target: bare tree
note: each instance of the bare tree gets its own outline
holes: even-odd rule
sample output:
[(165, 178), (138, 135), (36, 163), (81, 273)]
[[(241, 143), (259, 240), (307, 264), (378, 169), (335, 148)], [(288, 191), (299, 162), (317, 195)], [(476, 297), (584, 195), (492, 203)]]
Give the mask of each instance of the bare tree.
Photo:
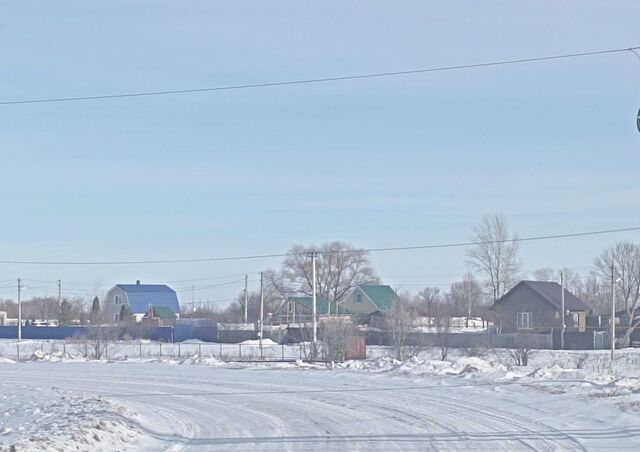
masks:
[(494, 302), (513, 286), (519, 269), (518, 250), (517, 235), (510, 233), (505, 217), (500, 214), (486, 215), (480, 223), (474, 226), (472, 239), (476, 244), (468, 250), (467, 255), (470, 261), (471, 265), (486, 276), (485, 286)]
[(629, 324), (623, 339), (623, 344), (628, 344), (630, 336), (640, 324), (640, 320), (636, 319), (640, 303), (640, 246), (630, 242), (618, 242), (615, 246), (606, 250), (596, 259), (594, 264), (601, 277), (603, 286), (609, 281), (609, 293), (611, 293), (611, 286), (612, 270), (615, 279), (620, 279), (619, 284), (614, 284), (614, 290), (616, 290), (616, 297), (627, 313), (629, 321)]
[(555, 281), (557, 275), (555, 271), (551, 268), (540, 268), (532, 271), (532, 276), (535, 280), (540, 281)]
[(441, 301), (441, 295), (439, 287), (425, 287), (422, 291), (417, 294), (416, 301), (416, 305), (417, 315), (424, 316), (433, 317), (434, 306)]
[(406, 351), (407, 340), (415, 321), (415, 309), (411, 304), (407, 294), (398, 297), (389, 310), (384, 313), (384, 325), (385, 329), (391, 337), (396, 359), (402, 360), (407, 358)]
[(357, 249), (346, 243), (338, 241), (324, 244), (320, 246), (305, 247), (301, 245), (296, 245), (290, 249), (287, 258), (284, 260), (280, 274), (270, 273), (269, 282), (276, 288), (278, 292), (287, 294), (300, 293), (311, 295), (312, 291), (312, 267), (311, 260), (308, 256), (308, 252), (317, 252), (318, 256), (316, 260), (316, 280), (318, 296), (325, 298), (329, 302), (329, 306), (340, 301), (359, 284), (378, 283), (379, 280), (370, 260), (368, 252)]
[(482, 291), (480, 286), (471, 273), (467, 273), (462, 281), (460, 282), (453, 283), (450, 288), (449, 298), (452, 305), (458, 312), (466, 317), (466, 321), (465, 325), (468, 329), (469, 323), (469, 318), (475, 310), (477, 306), (481, 304), (482, 300)]
[(441, 301), (435, 304), (433, 317), (436, 329), (436, 334), (438, 345), (440, 349), (440, 356), (443, 361), (447, 358), (449, 345), (450, 325), (450, 311), (442, 299)]
[(592, 272), (584, 279), (583, 289), (579, 296), (580, 298), (592, 308), (594, 312), (601, 315), (609, 313), (611, 309), (610, 288), (610, 281), (603, 285), (599, 276), (596, 272)]
[(77, 337), (75, 341), (77, 349), (84, 358), (99, 360), (107, 356), (109, 342), (116, 338), (115, 334), (111, 329), (99, 324), (90, 327), (86, 336)]
[[(580, 275), (572, 269), (566, 267), (560, 270), (563, 275), (565, 288), (572, 293), (580, 298), (584, 290), (584, 284)], [(558, 277), (558, 282), (560, 279)]]
[(565, 287), (570, 292), (579, 297), (584, 292), (584, 284), (579, 274), (572, 269), (566, 267), (557, 271), (550, 268), (542, 268), (535, 270), (532, 274), (534, 278), (539, 281), (547, 281), (560, 282), (561, 278), (560, 274), (563, 274)]

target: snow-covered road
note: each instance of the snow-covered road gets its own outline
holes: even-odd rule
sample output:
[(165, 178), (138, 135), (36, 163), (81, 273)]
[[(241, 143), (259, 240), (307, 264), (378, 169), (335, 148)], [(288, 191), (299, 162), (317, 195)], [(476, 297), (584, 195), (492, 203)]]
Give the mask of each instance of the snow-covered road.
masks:
[(548, 394), (515, 384), (491, 384), (467, 381), (458, 377), (411, 377), (336, 370), (250, 367), (228, 368), (160, 363), (102, 363), (98, 362), (54, 363), (35, 362), (10, 365), (0, 364), (0, 384), (18, 383), (37, 388), (55, 388), (105, 398), (138, 413), (130, 417), (131, 426), (150, 437), (138, 445), (144, 450), (416, 450), (640, 450), (640, 416), (607, 406), (580, 400), (571, 394)]

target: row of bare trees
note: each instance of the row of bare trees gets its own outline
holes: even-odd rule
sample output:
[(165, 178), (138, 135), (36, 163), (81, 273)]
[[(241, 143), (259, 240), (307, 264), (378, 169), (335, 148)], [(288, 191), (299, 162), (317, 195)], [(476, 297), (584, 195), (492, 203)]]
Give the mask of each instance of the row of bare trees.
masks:
[[(35, 297), (21, 302), (22, 315), (23, 321), (29, 321), (42, 320), (47, 321), (56, 320), (61, 324), (70, 324), (76, 321), (83, 323), (87, 323), (90, 317), (90, 313), (87, 304), (81, 299), (63, 299), (60, 303), (56, 297)], [(10, 300), (0, 300), (0, 311), (6, 311), (9, 318), (18, 318), (18, 307), (17, 302)]]

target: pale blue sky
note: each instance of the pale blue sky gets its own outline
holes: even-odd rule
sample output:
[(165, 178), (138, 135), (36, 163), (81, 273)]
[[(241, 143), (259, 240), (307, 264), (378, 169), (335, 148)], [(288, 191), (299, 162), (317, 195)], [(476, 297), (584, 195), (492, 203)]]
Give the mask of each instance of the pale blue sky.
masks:
[[(559, 61), (390, 78), (224, 92), (88, 102), (0, 106), (0, 200), (4, 213), (0, 228), (0, 259), (166, 259), (282, 252), (293, 244), (345, 239), (360, 247), (398, 246), (467, 240), (471, 225), (487, 213), (503, 212), (521, 237), (640, 225), (639, 200), (640, 135), (634, 125), (640, 101), (640, 62), (628, 53)], [(640, 45), (640, 1), (463, 1), (441, 2), (395, 1), (218, 1), (2, 2), (0, 9), (0, 100), (84, 95), (215, 86), (443, 66)], [(0, 281), (17, 278), (65, 281), (65, 291), (82, 294), (120, 282), (180, 280), (258, 271), (279, 264), (277, 260), (207, 264), (117, 267), (59, 267), (0, 265)], [(397, 286), (447, 284), (467, 271), (463, 249), (376, 254), (372, 257), (384, 281)], [(523, 269), (566, 266), (586, 269), (601, 250), (618, 239), (638, 240), (638, 233), (522, 244)], [(240, 292), (241, 284), (196, 290), (195, 299), (226, 299)], [(27, 282), (27, 297), (54, 290), (51, 283)], [(14, 296), (14, 288), (0, 289), (0, 297)], [(196, 282), (197, 287), (227, 280)], [(173, 283), (180, 289), (191, 283)]]

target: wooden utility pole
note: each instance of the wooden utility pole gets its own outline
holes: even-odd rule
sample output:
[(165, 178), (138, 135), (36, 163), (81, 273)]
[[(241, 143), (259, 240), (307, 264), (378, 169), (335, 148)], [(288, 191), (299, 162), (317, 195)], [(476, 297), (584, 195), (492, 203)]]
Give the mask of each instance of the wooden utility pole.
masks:
[(244, 324), (248, 323), (248, 275), (245, 275), (244, 299)]
[(561, 332), (561, 348), (563, 351), (565, 347), (564, 342), (566, 323), (565, 301), (564, 280), (564, 272), (560, 271), (561, 285), (561, 319), (562, 323)]
[(21, 280), (19, 277), (17, 281), (18, 283), (18, 292), (17, 296), (18, 308), (18, 341), (21, 341), (22, 337), (22, 318), (21, 297), (21, 292), (22, 288), (21, 284)]
[(312, 331), (312, 341), (315, 347), (317, 340), (317, 304), (316, 281), (316, 258), (318, 253), (314, 251), (308, 253), (312, 260)]
[(615, 334), (616, 325), (615, 327), (616, 313), (615, 288), (615, 282), (614, 263), (611, 266), (611, 283), (612, 297), (611, 320), (611, 353), (610, 351), (611, 367), (614, 359), (616, 332)]
[(263, 271), (260, 274), (260, 308), (259, 331), (259, 343), (261, 358), (263, 358), (263, 331), (264, 309), (264, 304), (263, 281)]
[(59, 278), (58, 283), (58, 305), (60, 308), (61, 304), (61, 281)]

